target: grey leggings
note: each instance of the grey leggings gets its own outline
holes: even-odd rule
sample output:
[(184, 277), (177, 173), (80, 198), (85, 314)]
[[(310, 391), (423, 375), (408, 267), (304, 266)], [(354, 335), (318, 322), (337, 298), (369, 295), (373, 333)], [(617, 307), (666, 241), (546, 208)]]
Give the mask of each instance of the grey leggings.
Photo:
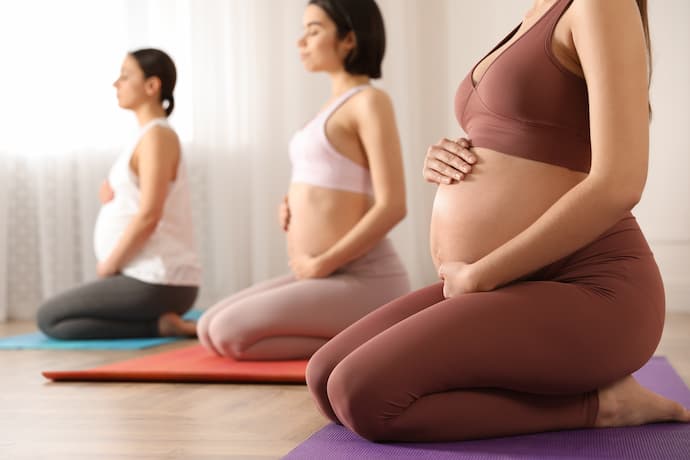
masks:
[(122, 275), (117, 275), (80, 286), (64, 292), (46, 301), (39, 309), (37, 319), (38, 325), (42, 332), (51, 337), (64, 340), (158, 337), (158, 318), (169, 311), (182, 315), (192, 307), (198, 292), (198, 287), (151, 284)]

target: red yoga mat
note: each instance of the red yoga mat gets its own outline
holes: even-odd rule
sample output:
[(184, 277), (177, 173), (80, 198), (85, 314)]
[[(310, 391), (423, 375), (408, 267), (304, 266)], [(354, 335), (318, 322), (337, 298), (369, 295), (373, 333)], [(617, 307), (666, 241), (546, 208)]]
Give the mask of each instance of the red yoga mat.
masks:
[(305, 373), (307, 360), (281, 361), (236, 361), (232, 359), (215, 355), (205, 349), (200, 345), (193, 346), (122, 361), (107, 365), (81, 370), (44, 371), (42, 376), (55, 381), (104, 381), (169, 382), (260, 382), (283, 383), (305, 383)]

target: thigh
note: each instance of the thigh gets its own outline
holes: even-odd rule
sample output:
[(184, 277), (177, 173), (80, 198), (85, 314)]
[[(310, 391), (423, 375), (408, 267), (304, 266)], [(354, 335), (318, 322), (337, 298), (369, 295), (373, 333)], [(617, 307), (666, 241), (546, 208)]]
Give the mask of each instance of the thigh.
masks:
[(122, 275), (117, 275), (100, 280), (88, 283), (64, 292), (46, 301), (39, 309), (39, 318), (49, 318), (56, 320), (86, 317), (104, 319), (114, 319), (148, 320), (156, 318), (169, 311), (186, 310), (191, 306), (196, 295), (196, 288), (155, 285), (147, 283)]
[(624, 297), (612, 298), (602, 293), (571, 284), (551, 282), (523, 282), (490, 292), (469, 294), (441, 301), (406, 318), (383, 331), (352, 351), (333, 369), (331, 378), (339, 382), (337, 386), (351, 392), (377, 393), (373, 398), (403, 407), (410, 404), (413, 397), (459, 389), (476, 388), (498, 388), (528, 393), (549, 394), (570, 394), (587, 392), (618, 379), (640, 367), (653, 354), (657, 332), (646, 325), (656, 313), (638, 314), (638, 310), (629, 309)]
[(437, 283), (433, 285), (410, 293), (389, 302), (358, 320), (335, 336), (312, 357), (309, 364), (308, 374), (321, 374), (325, 368), (332, 368), (342, 359), (365, 342), (406, 318), (422, 310), (443, 300), (443, 283)]
[(380, 305), (376, 292), (376, 278), (365, 279), (347, 274), (341, 274), (325, 278), (301, 280), (286, 284), (245, 297), (217, 313), (210, 322), (211, 335), (217, 339), (220, 335), (237, 340), (250, 342), (273, 336), (306, 336), (318, 338), (329, 339), (357, 320)]
[(206, 334), (210, 323), (214, 317), (225, 309), (229, 307), (245, 298), (253, 296), (265, 291), (269, 291), (296, 281), (295, 277), (291, 274), (287, 274), (257, 283), (249, 287), (239, 291), (232, 295), (221, 300), (206, 310), (205, 310), (197, 324), (197, 329), (200, 334)]

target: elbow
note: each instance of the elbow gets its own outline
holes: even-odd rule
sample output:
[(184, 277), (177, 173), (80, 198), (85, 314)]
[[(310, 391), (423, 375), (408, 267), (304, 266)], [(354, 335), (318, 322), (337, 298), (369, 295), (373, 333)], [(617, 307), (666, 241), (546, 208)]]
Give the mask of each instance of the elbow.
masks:
[(619, 198), (620, 205), (625, 211), (629, 211), (633, 209), (640, 201), (642, 197), (642, 189), (633, 191), (623, 194), (623, 192)]
[(632, 210), (641, 200), (645, 182), (642, 178), (641, 180), (630, 181), (621, 184), (617, 187), (611, 187), (612, 200), (616, 207), (625, 212)]
[(639, 202), (642, 196), (642, 187), (628, 187), (630, 188), (620, 187), (622, 188), (609, 189), (607, 196), (608, 197), (607, 202), (612, 210), (622, 212), (627, 212), (633, 209)]
[(391, 227), (396, 225), (406, 217), (407, 213), (407, 208), (405, 202), (397, 202), (393, 203), (389, 202), (384, 204), (383, 208), (390, 222)]
[(599, 176), (591, 182), (593, 195), (596, 201), (603, 203), (613, 211), (627, 212), (631, 210), (640, 202), (646, 181), (646, 175), (639, 175), (636, 177), (629, 175), (616, 175)]
[(401, 203), (403, 204), (399, 206), (397, 210), (397, 219), (396, 223), (397, 223), (403, 220), (407, 215), (407, 208), (405, 203)]
[(158, 224), (162, 217), (162, 212), (156, 211), (142, 211), (138, 216), (139, 224), (141, 231), (147, 235), (149, 235), (154, 232)]

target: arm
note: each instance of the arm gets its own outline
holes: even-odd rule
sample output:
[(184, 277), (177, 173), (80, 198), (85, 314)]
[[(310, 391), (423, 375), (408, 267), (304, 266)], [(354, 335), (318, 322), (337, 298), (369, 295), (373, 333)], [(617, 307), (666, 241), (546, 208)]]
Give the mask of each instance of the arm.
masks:
[(491, 290), (570, 254), (589, 243), (623, 217), (640, 199), (647, 175), (649, 126), (647, 66), (644, 37), (640, 18), (635, 2), (631, 0), (579, 0), (573, 4), (572, 36), (588, 87), (592, 162), (589, 176), (565, 194), (528, 228), (475, 263), (451, 267), (441, 267), (440, 276), (451, 283), (445, 294), (451, 296), (466, 292)]
[(109, 276), (118, 272), (138, 252), (149, 237), (155, 230), (162, 215), (170, 182), (174, 180), (180, 155), (180, 149), (179, 142), (175, 133), (167, 128), (153, 127), (144, 137), (137, 148), (135, 161), (136, 173), (139, 177), (140, 199), (140, 210), (130, 221), (117, 244), (107, 259), (99, 264), (98, 271), (99, 276)]
[(395, 121), (393, 106), (388, 96), (380, 90), (367, 90), (359, 99), (356, 111), (356, 128), (369, 162), (374, 194), (374, 203), (362, 218), (344, 236), (325, 252), (313, 258), (306, 265), (302, 260), (291, 264), (298, 277), (325, 277), (343, 265), (363, 255), (376, 245), (406, 214), (406, 203), (403, 166), (400, 143)]

